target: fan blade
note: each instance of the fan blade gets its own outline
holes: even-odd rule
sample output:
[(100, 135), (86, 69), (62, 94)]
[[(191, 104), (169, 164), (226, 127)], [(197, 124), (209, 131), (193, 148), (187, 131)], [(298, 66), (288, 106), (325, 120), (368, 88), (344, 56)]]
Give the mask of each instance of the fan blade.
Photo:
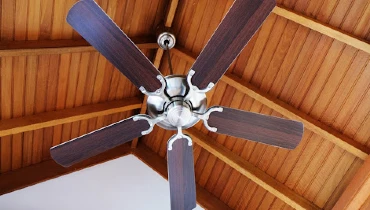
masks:
[[(193, 150), (192, 146), (188, 146), (188, 139), (184, 138), (177, 139), (172, 144), (171, 141), (174, 140), (175, 136), (172, 136), (168, 144), (167, 158), (168, 160), (168, 178), (170, 187), (171, 210), (190, 210), (196, 207), (196, 194), (194, 169)], [(170, 149), (170, 143), (172, 146), (172, 149)], [(191, 138), (187, 136), (189, 139)]]
[(255, 113), (224, 107), (222, 107), (224, 111), (220, 112), (215, 111), (210, 113), (208, 121), (209, 126), (217, 128), (216, 132), (232, 136), (250, 140), (266, 144), (289, 149), (293, 149), (298, 145), (302, 138), (303, 132), (303, 125), (301, 122)]
[(163, 78), (161, 74), (148, 59), (127, 36), (94, 1), (88, 0), (83, 0), (76, 3), (70, 10), (67, 17), (67, 22), (83, 37), (123, 73), (131, 82), (139, 88), (144, 87), (146, 91), (153, 92), (161, 88), (162, 84), (157, 78), (158, 74)]
[(276, 4), (274, 0), (236, 0), (218, 27), (209, 41), (196, 60), (191, 69), (196, 72), (192, 78), (192, 84), (200, 89), (206, 89), (210, 83), (216, 84), (219, 79), (221, 78), (233, 61), (239, 54), (244, 47), (249, 41), (270, 13)]
[(142, 131), (147, 131), (150, 127), (148, 121), (142, 120), (134, 121), (132, 116), (131, 118), (126, 119), (102, 128), (71, 140), (51, 148), (50, 151), (52, 158), (59, 164), (65, 167), (68, 167), (74, 164), (91, 157), (108, 150), (130, 141), (135, 138), (142, 136)]

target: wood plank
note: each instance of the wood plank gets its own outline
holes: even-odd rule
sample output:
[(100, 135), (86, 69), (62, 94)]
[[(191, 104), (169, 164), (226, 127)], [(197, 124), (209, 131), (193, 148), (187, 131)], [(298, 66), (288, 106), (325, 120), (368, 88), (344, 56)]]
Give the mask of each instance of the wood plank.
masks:
[[(38, 57), (37, 73), (36, 82), (35, 105), (35, 114), (42, 113), (46, 111), (46, 105), (45, 101), (47, 101), (46, 95), (47, 89), (48, 78), (49, 72), (51, 72), (49, 68), (50, 59), (50, 55), (43, 55)], [(44, 137), (43, 134), (43, 129), (35, 129), (33, 138), (34, 140), (32, 146), (32, 164), (36, 164), (42, 161), (42, 146)]]
[[(36, 88), (37, 68), (38, 70), (37, 65), (38, 57), (36, 56), (29, 56), (26, 60), (26, 71), (25, 98), (25, 115), (30, 115), (34, 114), (35, 110), (35, 100)], [(32, 162), (32, 155), (33, 135), (34, 131), (24, 132), (24, 136), (22, 152), (22, 167), (24, 167), (29, 166)]]
[(366, 51), (364, 52), (370, 53), (370, 44), (363, 39), (358, 38), (350, 34), (344, 32), (338, 29), (326, 24), (321, 23), (314, 19), (307, 17), (304, 16), (293, 11), (287, 9), (280, 6), (276, 6), (273, 10), (272, 12), (280, 16), (295, 22), (313, 30), (317, 31), (325, 35), (335, 39), (349, 45), (361, 50)]
[(15, 11), (15, 1), (1, 1), (1, 9), (0, 7), (1, 13), (0, 28), (1, 32), (0, 37), (1, 40), (13, 40), (14, 38), (14, 26), (15, 28), (14, 21), (14, 16), (12, 12), (6, 12), (9, 11)]
[[(158, 155), (152, 151), (146, 146), (143, 144), (139, 144), (136, 149), (133, 149), (133, 154), (150, 167), (163, 177), (166, 179), (168, 179), (167, 169), (167, 165), (166, 160), (162, 158)], [(221, 201), (206, 190), (197, 184), (196, 189), (197, 197), (197, 201), (202, 207), (206, 209), (219, 210), (230, 210), (231, 208), (229, 207)]]
[(30, 40), (36, 40), (39, 38), (40, 26), (41, 21), (40, 20), (43, 14), (41, 14), (41, 1), (39, 0), (31, 0), (33, 1), (29, 1), (28, 12), (27, 17), (28, 21), (27, 28), (27, 39)]
[[(57, 99), (55, 96), (57, 95), (58, 83), (58, 73), (52, 73), (54, 74), (49, 74), (47, 88), (46, 98), (48, 99), (46, 103), (46, 107), (45, 111), (47, 112), (50, 111), (54, 111), (56, 107), (56, 103)], [(52, 146), (54, 133), (54, 127), (44, 128), (44, 133), (42, 157), (43, 161), (49, 160), (50, 158), (50, 153), (49, 151)], [(58, 55), (51, 55), (50, 58), (49, 68), (51, 69), (55, 69), (57, 70), (59, 68), (60, 56)]]
[[(0, 42), (0, 57), (7, 56), (17, 56), (38, 55), (57, 54), (96, 51), (87, 41), (83, 40), (39, 40), (35, 41), (31, 40), (32, 41), (8, 41)], [(158, 45), (153, 37), (133, 37), (132, 40), (140, 49), (157, 49)]]
[(309, 201), (294, 192), (286, 186), (268, 175), (264, 172), (243, 159), (243, 158), (232, 152), (220, 144), (211, 139), (206, 135), (199, 131), (193, 128), (183, 131), (190, 135), (195, 143), (202, 147), (217, 157), (248, 178), (268, 191), (294, 208), (299, 209), (320, 209)]
[(131, 153), (130, 147), (127, 143), (123, 145), (115, 148), (84, 161), (69, 168), (65, 168), (59, 165), (52, 160), (45, 161), (31, 166), (22, 168), (17, 170), (6, 173), (0, 175), (0, 195), (1, 195), (30, 186), (64, 175), (90, 167), (111, 160), (127, 155)]
[(170, 4), (169, 5), (167, 13), (165, 19), (165, 27), (172, 27), (172, 25), (176, 12), (178, 6), (179, 0), (171, 0)]
[[(19, 117), (24, 116), (24, 111), (25, 103), (24, 99), (25, 89), (25, 81), (26, 75), (25, 77), (26, 65), (26, 57), (14, 57), (13, 74), (13, 100), (12, 104), (13, 108), (13, 117)], [(13, 136), (12, 143), (12, 170), (16, 170), (22, 167), (22, 150), (23, 138), (23, 134), (17, 134)]]
[(0, 121), (0, 136), (5, 136), (18, 133), (49, 127), (82, 120), (102, 116), (118, 113), (140, 108), (142, 104), (142, 99), (135, 97), (133, 98), (127, 98), (123, 100), (112, 101), (103, 103), (90, 105), (67, 109), (49, 112), (40, 113), (35, 115), (27, 116), (21, 118), (5, 119)]
[[(5, 57), (1, 59), (0, 82), (0, 92), (1, 96), (0, 101), (1, 110), (0, 111), (1, 120), (6, 120), (12, 118), (12, 85), (13, 81), (12, 77), (13, 67), (13, 57)], [(0, 139), (0, 174), (11, 170), (12, 142), (12, 136), (8, 136)]]
[(256, 88), (246, 83), (242, 80), (235, 76), (231, 74), (226, 74), (221, 80), (262, 103), (280, 113), (286, 117), (290, 119), (299, 121), (303, 122), (305, 127), (316, 133), (326, 139), (332, 142), (345, 150), (362, 159), (366, 159), (366, 158), (370, 152), (370, 149), (364, 146), (350, 138), (344, 135), (338, 131), (321, 122), (314, 119), (308, 115), (283, 102), (277, 99), (272, 97)]
[[(368, 155), (370, 153), (370, 149), (364, 146), (350, 138), (344, 135), (338, 131), (321, 122), (314, 119), (306, 114), (283, 102), (261, 91), (257, 88), (247, 83), (241, 79), (234, 75), (230, 74), (225, 74), (221, 79), (222, 81), (235, 88), (239, 91), (250, 96), (251, 97), (269, 107), (280, 113), (286, 117), (290, 119), (299, 121), (303, 122), (305, 127), (318, 134), (342, 148), (360, 158), (364, 160)], [(184, 48), (177, 47), (172, 50), (173, 53), (189, 62), (194, 62), (196, 56), (192, 54)]]
[(360, 169), (358, 170), (345, 190), (333, 208), (333, 210), (348, 209), (359, 209), (363, 206), (367, 206), (368, 204), (368, 200), (370, 197), (370, 157), (368, 157), (364, 162)]

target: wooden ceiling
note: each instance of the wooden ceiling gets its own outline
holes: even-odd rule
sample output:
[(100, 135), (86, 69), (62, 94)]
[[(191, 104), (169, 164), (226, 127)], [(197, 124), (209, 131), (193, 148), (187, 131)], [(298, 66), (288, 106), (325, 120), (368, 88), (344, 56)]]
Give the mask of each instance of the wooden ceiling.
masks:
[[(303, 121), (305, 126), (304, 137), (298, 148), (290, 151), (208, 132), (201, 123), (186, 131), (194, 138), (194, 156), (198, 198), (199, 203), (209, 208), (229, 209), (330, 209), (346, 209), (370, 208), (370, 160), (367, 156), (370, 152), (370, 39), (370, 0), (326, 0), (322, 1), (292, 0), (277, 0), (278, 5), (229, 69), (227, 73), (208, 95), (208, 106), (219, 104), (235, 108)], [(0, 192), (4, 193), (71, 171), (62, 171), (50, 161), (49, 147), (146, 110), (142, 94), (103, 57), (84, 41), (65, 21), (66, 14), (76, 0), (24, 0), (6, 1), (1, 2), (0, 83), (0, 137)], [(155, 37), (155, 29), (161, 21), (171, 27), (177, 38), (176, 49), (171, 50), (172, 62), (176, 74), (186, 74), (194, 61), (232, 4), (233, 0), (184, 0), (180, 1), (140, 0), (99, 0), (98, 3), (108, 14), (138, 45), (145, 55), (155, 63), (164, 75), (169, 74), (168, 63), (163, 54), (152, 41)], [(173, 133), (157, 128), (150, 134), (140, 139), (137, 149), (124, 148), (121, 155), (127, 154), (129, 150), (160, 173), (165, 174), (166, 143)], [(34, 177), (21, 182), (19, 177), (29, 175)], [(108, 159), (118, 156), (114, 149)], [(50, 176), (40, 175), (46, 170)]]

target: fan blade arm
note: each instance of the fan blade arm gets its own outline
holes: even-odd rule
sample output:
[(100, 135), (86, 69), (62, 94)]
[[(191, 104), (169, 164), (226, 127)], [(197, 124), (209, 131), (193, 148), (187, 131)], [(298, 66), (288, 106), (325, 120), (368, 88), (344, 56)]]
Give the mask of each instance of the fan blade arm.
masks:
[(150, 61), (137, 47), (128, 37), (112, 20), (99, 6), (95, 1), (89, 0), (83, 0), (76, 3), (70, 10), (67, 16), (67, 22), (87, 41), (95, 48), (132, 82), (136, 86), (144, 93), (148, 95), (152, 94), (157, 95), (164, 90), (165, 82), (163, 76)]
[(169, 139), (167, 146), (168, 176), (170, 187), (170, 191), (171, 209), (174, 210), (182, 209), (183, 210), (190, 210), (196, 208), (196, 190), (194, 170), (194, 166), (193, 149), (190, 137), (186, 135), (182, 134), (180, 135), (176, 134)]
[(211, 108), (199, 118), (203, 119), (205, 126), (211, 131), (248, 140), (288, 149), (292, 149), (296, 148), (302, 139), (304, 128), (303, 123), (296, 121), (281, 118), (272, 116), (235, 109), (220, 106), (211, 107)]
[(226, 71), (245, 46), (260, 27), (264, 21), (272, 11), (276, 4), (275, 0), (236, 0), (200, 54), (191, 68), (188, 75), (193, 74), (191, 81), (195, 90), (204, 90), (203, 92), (210, 90), (219, 80), (224, 75)]
[(125, 143), (130, 141), (135, 138), (148, 134), (152, 130), (155, 123), (155, 120), (146, 115), (137, 115), (118, 122), (73, 139), (59, 145), (52, 147), (50, 150), (51, 157), (59, 164), (65, 167), (68, 167), (89, 158)]

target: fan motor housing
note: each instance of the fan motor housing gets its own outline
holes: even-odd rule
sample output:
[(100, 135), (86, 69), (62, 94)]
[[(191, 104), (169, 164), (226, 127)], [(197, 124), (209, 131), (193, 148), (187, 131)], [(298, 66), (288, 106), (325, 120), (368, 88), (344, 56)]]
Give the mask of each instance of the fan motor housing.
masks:
[(162, 96), (149, 96), (147, 100), (147, 114), (154, 118), (156, 118), (164, 114), (167, 118), (162, 121), (157, 123), (157, 125), (165, 129), (170, 130), (175, 130), (179, 127), (186, 129), (196, 124), (199, 120), (199, 118), (192, 115), (192, 112), (202, 113), (206, 111), (207, 105), (206, 95), (202, 93), (191, 91), (186, 80), (186, 77), (182, 75), (170, 75), (165, 77), (166, 85), (165, 91), (166, 99)]

